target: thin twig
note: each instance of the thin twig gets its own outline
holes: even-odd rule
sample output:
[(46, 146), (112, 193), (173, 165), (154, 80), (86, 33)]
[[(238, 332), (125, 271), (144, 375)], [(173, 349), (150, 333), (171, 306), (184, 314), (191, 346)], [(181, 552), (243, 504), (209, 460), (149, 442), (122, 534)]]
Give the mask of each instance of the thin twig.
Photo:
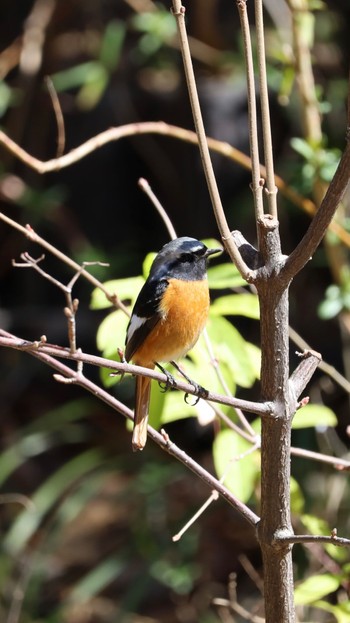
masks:
[(350, 461), (339, 457), (326, 455), (325, 454), (301, 448), (291, 447), (290, 450), (291, 455), (298, 456), (298, 457), (313, 460), (320, 462), (329, 464), (340, 471), (350, 471)]
[[(228, 386), (222, 373), (218, 362), (215, 356), (214, 350), (210, 341), (207, 330), (203, 330), (203, 336), (210, 358), (210, 362), (214, 369), (218, 379), (226, 395), (230, 397), (231, 393)], [(246, 430), (248, 434), (251, 438), (256, 439), (256, 434), (254, 430), (245, 416), (241, 409), (236, 409), (236, 413), (241, 423)], [(221, 417), (221, 414), (218, 415)]]
[[(80, 361), (88, 365), (92, 365), (113, 370), (115, 372), (146, 376), (155, 380), (161, 383), (165, 383), (168, 379), (163, 373), (127, 363), (115, 361), (93, 355), (79, 352), (71, 353), (69, 350), (62, 347), (40, 342), (33, 342), (21, 339), (5, 331), (0, 329), (0, 346), (8, 347), (33, 354), (40, 352), (48, 356), (74, 361)], [(213, 402), (243, 409), (261, 416), (274, 417), (270, 404), (258, 403), (235, 398), (236, 397), (227, 396), (208, 391), (208, 400)], [(198, 395), (198, 391), (192, 385), (180, 380), (176, 380), (176, 387), (183, 392), (193, 395)]]
[[(338, 206), (344, 195), (350, 179), (350, 125), (347, 130), (347, 140), (345, 148), (334, 176), (329, 186), (320, 206), (303, 238), (289, 256), (280, 274), (287, 281), (294, 277), (304, 266), (310, 259), (319, 245), (326, 232)], [(349, 82), (349, 94), (350, 92), (350, 80)]]
[[(212, 493), (206, 501), (183, 527), (179, 532), (172, 537), (172, 540), (175, 542), (179, 541), (183, 535), (195, 522), (205, 511), (211, 504), (212, 502), (218, 500), (219, 496), (217, 491), (213, 491)], [(221, 483), (221, 478), (220, 481)]]
[(241, 617), (247, 621), (251, 623), (265, 623), (265, 619), (258, 616), (252, 614), (237, 602), (238, 601), (232, 602), (223, 598), (215, 598), (212, 603), (216, 606), (221, 607), (225, 607), (235, 612)]
[[(207, 500), (178, 533), (172, 537), (172, 541), (179, 541), (183, 535), (194, 523), (205, 511), (212, 503), (218, 499), (218, 495), (217, 491), (213, 491)], [(220, 478), (220, 483), (224, 483), (225, 480), (232, 466), (232, 463), (237, 462), (243, 460), (247, 456), (254, 452), (260, 445), (259, 441), (239, 455), (233, 457), (229, 462), (223, 474)]]
[(0, 504), (19, 504), (26, 508), (26, 510), (35, 511), (36, 507), (34, 503), (30, 498), (25, 495), (18, 493), (5, 493), (0, 495)]
[[(0, 212), (0, 220), (1, 220), (22, 233), (33, 242), (37, 243), (75, 271), (83, 276), (93, 285), (101, 290), (105, 295), (108, 301), (117, 308), (122, 309), (128, 316), (129, 314), (128, 310), (119, 299), (116, 293), (109, 292), (105, 285), (68, 256), (63, 253), (36, 233), (29, 224), (24, 227), (4, 214)], [(84, 264), (88, 266), (89, 262)]]
[[(215, 490), (249, 522), (252, 526), (256, 526), (259, 521), (259, 517), (248, 507), (239, 500), (225, 487), (214, 477), (176, 445), (170, 441), (168, 437), (159, 433), (149, 425), (148, 427), (148, 434), (150, 438), (169, 454), (181, 462), (192, 471), (213, 490)], [(25, 352), (35, 357), (54, 369), (59, 373), (54, 376), (71, 379), (71, 382), (83, 388), (128, 419), (133, 421), (133, 411), (106, 391), (91, 381), (85, 376), (70, 368), (54, 357), (50, 356), (40, 348), (30, 350), (26, 348)], [(79, 352), (69, 357), (74, 359), (80, 356)], [(0, 331), (1, 335), (5, 332)]]
[(147, 180), (143, 178), (138, 179), (138, 184), (142, 191), (146, 194), (153, 204), (164, 223), (169, 234), (170, 239), (174, 240), (177, 236), (176, 232), (169, 217), (164, 208), (155, 194)]
[(295, 544), (298, 543), (315, 543), (313, 542), (330, 544), (342, 547), (350, 547), (350, 539), (342, 537), (338, 537), (336, 534), (331, 536), (319, 535), (301, 535), (279, 536), (280, 537), (275, 536), (275, 539), (279, 542)]
[(54, 285), (59, 289), (63, 291), (66, 299), (66, 305), (64, 309), (64, 314), (67, 320), (68, 330), (68, 337), (71, 353), (75, 353), (77, 349), (76, 340), (76, 314), (78, 310), (79, 302), (77, 298), (72, 299), (72, 288), (84, 270), (86, 265), (101, 265), (101, 262), (84, 262), (82, 266), (80, 266), (67, 285), (64, 284), (42, 269), (38, 264), (46, 257), (43, 255), (36, 259), (32, 258), (27, 251), (20, 256), (23, 261), (22, 263), (12, 260), (12, 266), (20, 268), (31, 268), (38, 272), (42, 277)]
[[(0, 143), (17, 158), (40, 174), (44, 174), (53, 171), (57, 171), (72, 165), (96, 150), (113, 141), (119, 140), (125, 137), (147, 134), (156, 134), (173, 138), (192, 144), (198, 144), (198, 138), (195, 132), (186, 129), (161, 122), (143, 122), (129, 124), (115, 128), (111, 128), (93, 137), (81, 145), (60, 158), (42, 161), (32, 156), (13, 141), (6, 134), (0, 130)], [(244, 153), (227, 143), (208, 137), (208, 145), (211, 150), (228, 158), (250, 171), (252, 166), (251, 159)], [(295, 205), (310, 215), (315, 215), (317, 206), (309, 199), (303, 197), (285, 183), (283, 179), (276, 175), (275, 182), (281, 193)], [(337, 223), (333, 222), (328, 227), (350, 248), (350, 233)], [(264, 166), (260, 165), (261, 176), (266, 176), (266, 170)]]
[(255, 11), (256, 27), (257, 47), (260, 93), (260, 101), (262, 116), (262, 126), (264, 150), (264, 155), (266, 170), (266, 184), (265, 191), (267, 195), (267, 199), (269, 208), (269, 212), (272, 217), (277, 219), (277, 190), (275, 182), (273, 155), (271, 132), (271, 127), (269, 105), (269, 100), (266, 67), (266, 60), (264, 34), (263, 13), (263, 4), (262, 0), (255, 0)]
[(257, 119), (256, 96), (254, 68), (253, 60), (252, 47), (246, 0), (237, 0), (238, 11), (240, 19), (241, 29), (243, 40), (246, 69), (248, 108), (249, 136), (250, 146), (252, 177), (252, 189), (254, 200), (256, 221), (262, 217), (264, 212), (262, 191), (263, 187), (263, 182), (260, 171), (259, 145), (258, 140)]
[(65, 147), (65, 128), (64, 119), (59, 99), (56, 90), (52, 81), (50, 77), (46, 75), (45, 80), (48, 91), (50, 95), (53, 108), (55, 115), (57, 127), (57, 149), (56, 156), (57, 158), (63, 155)]
[[(331, 365), (322, 359), (321, 359), (318, 365), (318, 369), (321, 370), (343, 389), (350, 394), (350, 382)], [(311, 349), (307, 342), (291, 327), (289, 327), (289, 336), (292, 341), (302, 350), (309, 350)]]
[(185, 13), (185, 9), (180, 0), (173, 0), (173, 13), (176, 19), (185, 73), (194, 122), (198, 139), (200, 153), (213, 208), (214, 213), (220, 233), (222, 239), (229, 254), (243, 277), (248, 280), (250, 272), (242, 258), (232, 238), (221, 201), (213, 168), (206, 136), (196, 84), (184, 17)]

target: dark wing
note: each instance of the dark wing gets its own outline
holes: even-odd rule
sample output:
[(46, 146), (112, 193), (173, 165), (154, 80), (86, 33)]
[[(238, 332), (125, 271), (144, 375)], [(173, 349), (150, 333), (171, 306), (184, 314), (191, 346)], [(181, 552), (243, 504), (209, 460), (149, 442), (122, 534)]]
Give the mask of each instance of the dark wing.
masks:
[(127, 329), (126, 340), (125, 357), (126, 361), (130, 361), (134, 354), (143, 343), (149, 334), (159, 321), (161, 317), (159, 310), (160, 302), (169, 282), (165, 279), (155, 280), (147, 280), (140, 292), (134, 306), (131, 318)]

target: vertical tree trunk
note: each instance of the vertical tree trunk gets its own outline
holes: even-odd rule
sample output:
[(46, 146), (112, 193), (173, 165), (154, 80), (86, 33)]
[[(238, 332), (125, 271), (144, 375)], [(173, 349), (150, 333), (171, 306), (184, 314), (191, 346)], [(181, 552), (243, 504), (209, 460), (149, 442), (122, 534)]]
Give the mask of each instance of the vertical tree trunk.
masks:
[(262, 360), (261, 373), (261, 400), (273, 402), (276, 419), (268, 418), (262, 419), (261, 475), (261, 518), (258, 534), (263, 556), (265, 596), (265, 611), (266, 623), (293, 623), (295, 619), (293, 592), (292, 549), (290, 545), (280, 543), (275, 539), (280, 535), (292, 534), (290, 515), (290, 446), (291, 416), (295, 409), (294, 401), (290, 402), (289, 387), (288, 292), (288, 283), (284, 283), (279, 276), (279, 270), (285, 259), (281, 254), (277, 220), (264, 218), (260, 226), (261, 251), (264, 261), (261, 277), (257, 284), (260, 303)]

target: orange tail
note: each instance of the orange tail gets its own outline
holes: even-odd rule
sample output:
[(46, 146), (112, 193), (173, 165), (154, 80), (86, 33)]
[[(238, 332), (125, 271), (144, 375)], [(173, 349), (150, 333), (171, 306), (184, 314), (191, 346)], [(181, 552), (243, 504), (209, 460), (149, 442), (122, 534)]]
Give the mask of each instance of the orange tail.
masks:
[(135, 408), (134, 413), (134, 425), (132, 439), (132, 446), (134, 451), (141, 450), (144, 448), (147, 440), (147, 434), (148, 412), (150, 396), (151, 383), (151, 379), (146, 377), (137, 376), (136, 383)]

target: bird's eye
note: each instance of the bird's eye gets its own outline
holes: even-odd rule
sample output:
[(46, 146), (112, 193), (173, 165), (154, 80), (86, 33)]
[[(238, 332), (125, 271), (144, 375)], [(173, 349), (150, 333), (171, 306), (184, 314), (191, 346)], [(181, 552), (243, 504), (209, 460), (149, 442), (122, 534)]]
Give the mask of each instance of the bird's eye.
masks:
[(182, 263), (186, 263), (193, 262), (194, 258), (193, 254), (188, 253), (184, 253), (180, 255), (179, 261)]

